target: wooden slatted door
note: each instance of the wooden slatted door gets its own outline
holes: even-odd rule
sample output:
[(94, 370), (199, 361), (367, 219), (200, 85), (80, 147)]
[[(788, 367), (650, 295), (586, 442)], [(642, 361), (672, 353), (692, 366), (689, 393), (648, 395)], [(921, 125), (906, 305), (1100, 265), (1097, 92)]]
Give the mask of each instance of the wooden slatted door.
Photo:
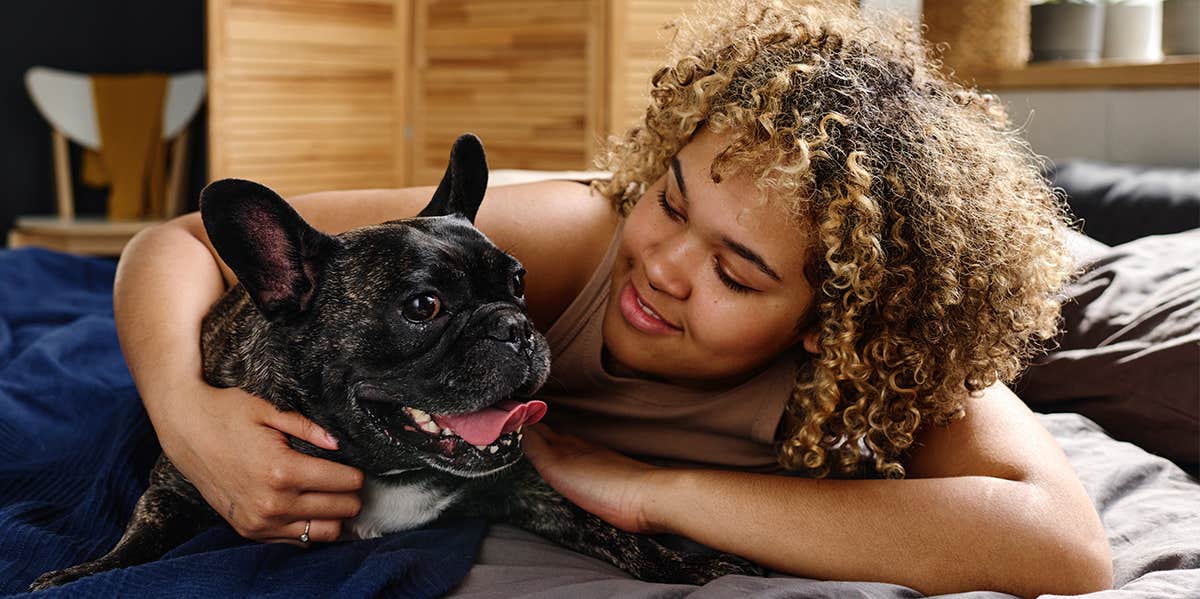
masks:
[(602, 0), (417, 0), (414, 22), (414, 131), (414, 184), (436, 184), (444, 170), (452, 141), (466, 130), (481, 136), (492, 168), (580, 169), (589, 163), (603, 126), (604, 73), (602, 57), (605, 4)]
[(454, 138), (467, 131), (483, 138), (491, 167), (542, 170), (588, 170), (607, 135), (620, 133), (645, 111), (650, 76), (664, 62), (663, 46), (671, 32), (662, 26), (692, 7), (693, 0), (209, 0), (210, 178), (245, 177), (273, 186), (286, 196), (321, 190), (437, 184)]
[(610, 0), (609, 89), (609, 111), (607, 115), (607, 127), (611, 134), (619, 134), (642, 118), (649, 101), (650, 78), (665, 62), (665, 47), (675, 33), (671, 23), (694, 6), (693, 0)]
[(410, 51), (411, 3), (403, 0), (208, 0), (210, 103), (210, 178), (237, 177), (257, 180), (276, 189), (285, 197), (320, 190), (403, 186), (409, 178), (405, 135)]

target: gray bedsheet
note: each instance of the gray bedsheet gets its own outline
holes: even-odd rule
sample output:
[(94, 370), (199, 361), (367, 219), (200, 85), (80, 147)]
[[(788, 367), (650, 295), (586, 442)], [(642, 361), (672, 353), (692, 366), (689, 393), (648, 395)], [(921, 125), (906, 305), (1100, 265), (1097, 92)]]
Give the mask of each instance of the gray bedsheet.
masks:
[[(1200, 485), (1171, 462), (1148, 453), (1134, 445), (1110, 439), (1096, 424), (1077, 414), (1051, 414), (1038, 416), (1064, 449), (1100, 513), (1114, 551), (1114, 590), (1085, 595), (1095, 599), (1169, 599), (1200, 598)], [(506, 525), (494, 526), (484, 541), (475, 566), (450, 596), (471, 598), (516, 597), (625, 598), (706, 597), (903, 598), (922, 596), (907, 587), (875, 583), (821, 581), (777, 575), (763, 578), (728, 576), (703, 586), (650, 584), (631, 579), (606, 563), (565, 550), (534, 535)], [(980, 592), (951, 595), (963, 599), (996, 599), (1013, 597), (1004, 593)]]

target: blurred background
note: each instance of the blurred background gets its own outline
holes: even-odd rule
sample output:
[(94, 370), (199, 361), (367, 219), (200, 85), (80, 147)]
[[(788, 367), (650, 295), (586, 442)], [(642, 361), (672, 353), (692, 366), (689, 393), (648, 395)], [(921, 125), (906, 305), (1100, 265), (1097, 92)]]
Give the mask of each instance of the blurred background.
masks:
[[(12, 245), (39, 245), (83, 253), (114, 255), (137, 229), (192, 208), (204, 183), (224, 176), (256, 179), (288, 196), (322, 190), (436, 184), (452, 139), (465, 130), (482, 137), (493, 169), (590, 170), (600, 140), (625, 128), (643, 109), (649, 76), (659, 63), (665, 24), (692, 5), (690, 0), (133, 0), (121, 1), (41, 0), (5, 4), (0, 22), (0, 136), (4, 193), (0, 206), (0, 238)], [(1047, 167), (1081, 164), (1194, 173), (1200, 162), (1200, 0), (1101, 2), (1032, 2), (1025, 0), (862, 0), (861, 10), (889, 10), (923, 22), (927, 39), (945, 48), (945, 66), (962, 80), (999, 95), (1034, 150), (1050, 159)]]

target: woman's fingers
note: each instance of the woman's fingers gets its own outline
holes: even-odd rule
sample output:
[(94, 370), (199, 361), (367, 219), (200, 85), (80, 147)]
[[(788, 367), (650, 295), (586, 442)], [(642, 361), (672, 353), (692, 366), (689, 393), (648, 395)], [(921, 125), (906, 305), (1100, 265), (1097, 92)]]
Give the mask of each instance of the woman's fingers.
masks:
[(335, 450), (339, 447), (337, 440), (325, 430), (297, 412), (282, 412), (272, 408), (264, 413), (264, 423), (287, 434), (328, 450)]
[[(286, 445), (286, 437), (279, 437), (286, 449), (281, 456), (271, 456), (272, 464), (268, 472), (267, 484), (272, 488), (281, 491), (293, 490), (297, 492), (313, 491), (334, 492), (350, 492), (359, 490), (364, 482), (362, 472), (350, 466), (296, 452)], [(306, 440), (316, 445), (330, 449), (337, 449), (337, 441), (309, 419), (295, 412), (279, 412), (271, 407), (263, 416), (264, 424), (282, 433)]]
[(585, 452), (595, 447), (592, 443), (574, 435), (558, 433), (543, 423), (538, 423), (524, 429), (522, 445), (526, 452), (535, 462), (539, 459), (547, 459), (547, 455), (570, 455)]
[(557, 439), (562, 436), (551, 428), (549, 425), (543, 422), (540, 422), (524, 428), (524, 432), (535, 432), (539, 434), (544, 438), (551, 440)]
[(342, 521), (357, 516), (361, 509), (361, 501), (357, 495), (350, 493), (305, 493), (283, 499), (278, 496), (266, 499), (256, 506), (256, 513), (249, 518), (250, 524), (238, 529), (240, 535), (259, 541), (296, 540), (303, 531), (293, 531), (295, 521), (302, 523), (311, 519), (315, 524), (320, 523), (317, 534), (310, 530), (310, 539), (321, 541), (335, 540), (340, 532)]
[(283, 523), (311, 518), (322, 519), (343, 519), (356, 517), (361, 509), (361, 499), (354, 493), (303, 493), (297, 495), (277, 494), (261, 498), (254, 507), (256, 524), (255, 536), (263, 536), (264, 532), (273, 530)]
[(360, 508), (358, 493), (363, 483), (363, 473), (352, 467), (306, 455), (294, 450), (288, 442), (288, 434), (324, 447), (337, 447), (326, 439), (323, 431), (306, 418), (294, 413), (280, 413), (267, 401), (235, 388), (222, 389), (208, 388), (201, 404), (207, 408), (195, 412), (187, 422), (191, 428), (174, 435), (170, 427), (164, 427), (162, 435), (168, 440), (163, 447), (182, 474), (195, 485), (207, 502), (242, 536), (256, 540), (298, 538), (303, 529), (294, 532), (294, 523), (311, 519), (322, 523), (313, 539), (333, 540), (341, 530), (340, 520), (354, 516)]
[(286, 459), (275, 461), (268, 473), (268, 487), (280, 491), (345, 493), (356, 492), (362, 488), (364, 476), (361, 471), (350, 466), (298, 453), (293, 451)]
[(288, 514), (288, 518), (304, 519), (308, 518), (326, 520), (352, 519), (360, 513), (362, 504), (360, 499), (357, 495), (345, 493), (340, 494), (328, 493), (304, 493), (297, 498)]
[[(264, 536), (254, 539), (263, 542), (276, 542), (308, 547), (313, 542), (332, 542), (339, 539), (343, 528), (343, 523), (339, 520), (322, 520), (314, 519), (291, 522), (271, 531)], [(301, 536), (307, 528), (309, 538), (307, 543), (301, 541)]]
[(543, 459), (545, 452), (549, 451), (549, 445), (545, 433), (548, 429), (540, 425), (535, 425), (530, 427), (526, 427), (521, 444), (527, 458), (531, 460), (535, 466)]

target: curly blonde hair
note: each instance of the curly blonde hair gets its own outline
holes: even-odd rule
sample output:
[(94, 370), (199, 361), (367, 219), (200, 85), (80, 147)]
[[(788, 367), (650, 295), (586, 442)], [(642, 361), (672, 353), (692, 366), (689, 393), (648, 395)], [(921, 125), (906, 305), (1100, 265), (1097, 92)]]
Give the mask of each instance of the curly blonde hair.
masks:
[(730, 143), (710, 165), (714, 182), (734, 172), (748, 172), (764, 197), (781, 198), (811, 236), (807, 275), (818, 291), (814, 311), (805, 322), (819, 325), (820, 355), (800, 363), (776, 449), (782, 466), (811, 475), (904, 477), (903, 459), (923, 424), (946, 424), (962, 416), (967, 395), (1016, 376), (1025, 360), (1043, 349), (1058, 327), (1058, 292), (1072, 270), (1063, 235), (1067, 218), (1064, 204), (1041, 177), (1039, 160), (1010, 128), (999, 101), (951, 81), (911, 24), (879, 15), (863, 15), (845, 3), (739, 1), (706, 3), (691, 18), (678, 21), (670, 60), (652, 77), (651, 102), (641, 122), (611, 142), (600, 162), (614, 177), (596, 185), (625, 215), (648, 186), (666, 172), (669, 161), (702, 125), (726, 136)]

